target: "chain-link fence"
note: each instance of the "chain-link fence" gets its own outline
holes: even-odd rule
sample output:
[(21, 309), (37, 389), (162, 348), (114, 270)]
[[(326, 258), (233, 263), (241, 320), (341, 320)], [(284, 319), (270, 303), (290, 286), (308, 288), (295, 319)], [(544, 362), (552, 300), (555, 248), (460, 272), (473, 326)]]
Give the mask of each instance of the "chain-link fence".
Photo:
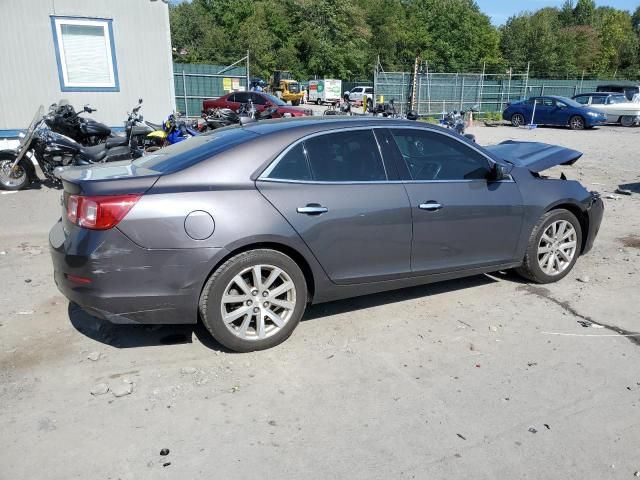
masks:
[(174, 63), (173, 68), (176, 103), (177, 110), (186, 116), (199, 116), (201, 112), (203, 99), (216, 98), (235, 90), (246, 90), (249, 84), (249, 57), (247, 53), (247, 56), (228, 66), (221, 65), (191, 64)]
[(418, 71), (415, 75), (411, 72), (386, 72), (379, 68), (374, 73), (374, 95), (377, 102), (386, 102), (393, 100), (400, 113), (404, 114), (413, 109), (421, 115), (429, 115), (434, 116), (454, 110), (466, 110), (472, 107), (482, 113), (502, 112), (508, 102), (536, 95), (554, 95), (570, 97), (583, 92), (595, 91), (597, 86), (601, 84), (612, 83), (608, 80), (597, 80), (569, 79), (559, 80), (530, 78), (528, 73), (482, 74), (462, 73), (434, 73), (426, 71)]

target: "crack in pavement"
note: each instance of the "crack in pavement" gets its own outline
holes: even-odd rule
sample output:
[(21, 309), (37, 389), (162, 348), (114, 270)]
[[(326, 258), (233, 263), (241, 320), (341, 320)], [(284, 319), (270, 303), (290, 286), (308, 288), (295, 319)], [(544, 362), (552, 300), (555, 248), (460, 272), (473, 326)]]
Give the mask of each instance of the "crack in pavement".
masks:
[(566, 301), (559, 300), (552, 296), (550, 291), (546, 288), (534, 285), (529, 284), (518, 287), (519, 290), (524, 290), (529, 294), (534, 295), (549, 300), (574, 316), (579, 318), (591, 324), (598, 325), (608, 330), (616, 333), (622, 336), (634, 344), (640, 347), (640, 333), (627, 330), (620, 327), (603, 323), (580, 313)]

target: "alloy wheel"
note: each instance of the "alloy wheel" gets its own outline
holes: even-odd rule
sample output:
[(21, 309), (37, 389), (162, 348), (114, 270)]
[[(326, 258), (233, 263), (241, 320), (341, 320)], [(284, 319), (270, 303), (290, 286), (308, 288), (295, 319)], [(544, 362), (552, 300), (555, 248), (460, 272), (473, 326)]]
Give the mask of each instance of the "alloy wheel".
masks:
[(548, 225), (545, 230), (540, 239), (537, 252), (539, 266), (546, 275), (553, 276), (558, 275), (565, 271), (571, 264), (577, 252), (577, 234), (573, 225), (569, 222), (565, 220), (558, 220)]
[(21, 185), (25, 182), (26, 172), (24, 168), (20, 165), (17, 165), (15, 169), (12, 169), (13, 161), (11, 160), (0, 161), (0, 183), (5, 187), (9, 188), (13, 187), (17, 187)]
[(523, 116), (520, 114), (514, 114), (512, 117), (511, 121), (513, 126), (517, 127), (524, 124), (525, 121)]
[(571, 119), (571, 128), (575, 130), (580, 130), (584, 129), (585, 124), (583, 119), (578, 116), (576, 116)]
[(221, 312), (223, 321), (228, 330), (235, 335), (245, 340), (261, 340), (271, 336), (280, 331), (292, 317), (296, 304), (296, 288), (290, 276), (282, 269), (272, 265), (254, 265), (243, 270), (234, 277), (225, 288), (221, 302)]

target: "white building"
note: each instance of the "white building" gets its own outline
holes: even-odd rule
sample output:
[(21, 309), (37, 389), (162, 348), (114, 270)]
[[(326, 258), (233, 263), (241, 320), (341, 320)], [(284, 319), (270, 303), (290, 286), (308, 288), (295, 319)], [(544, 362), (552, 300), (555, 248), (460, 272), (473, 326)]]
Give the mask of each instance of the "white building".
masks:
[(62, 99), (66, 99), (77, 109), (88, 103), (98, 110), (91, 117), (112, 127), (123, 127), (127, 114), (141, 96), (144, 100), (143, 115), (151, 121), (159, 122), (175, 109), (175, 103), (168, 6), (164, 1), (152, 0), (0, 0), (0, 107), (0, 138), (12, 137), (27, 127), (39, 105), (47, 106)]

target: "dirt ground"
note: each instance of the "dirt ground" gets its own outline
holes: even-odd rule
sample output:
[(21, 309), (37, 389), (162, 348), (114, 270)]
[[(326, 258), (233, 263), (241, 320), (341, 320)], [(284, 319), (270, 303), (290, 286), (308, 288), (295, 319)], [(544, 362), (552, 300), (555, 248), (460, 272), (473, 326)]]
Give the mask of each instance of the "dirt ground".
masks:
[(44, 188), (0, 196), (0, 479), (65, 479), (259, 478), (360, 479), (424, 478), (523, 479), (628, 479), (640, 470), (640, 190), (640, 129), (607, 127), (581, 132), (548, 128), (533, 130), (478, 127), (471, 130), (482, 145), (510, 139), (543, 141), (582, 150), (585, 156), (574, 166), (553, 169), (551, 175), (565, 174), (608, 196), (623, 184), (634, 193), (607, 198), (604, 222), (592, 253), (580, 258), (573, 272), (559, 283), (541, 287), (527, 284), (509, 273), (481, 276), (314, 306), (288, 341), (269, 351), (247, 354), (226, 353), (199, 327), (114, 326), (95, 320), (71, 306), (55, 289), (47, 244), (48, 230), (60, 215), (59, 191)]

